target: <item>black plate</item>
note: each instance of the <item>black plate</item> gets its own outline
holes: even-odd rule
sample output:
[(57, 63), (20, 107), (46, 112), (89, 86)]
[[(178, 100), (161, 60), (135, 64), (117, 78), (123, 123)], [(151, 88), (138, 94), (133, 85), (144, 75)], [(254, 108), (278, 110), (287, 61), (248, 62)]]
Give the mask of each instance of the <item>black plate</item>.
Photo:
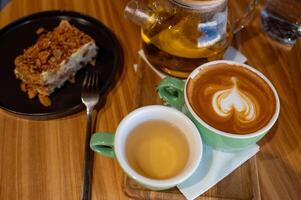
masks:
[[(62, 116), (82, 110), (84, 106), (81, 102), (81, 86), (84, 76), (86, 70), (96, 70), (100, 72), (102, 79), (102, 86), (101, 95), (105, 95), (108, 90), (114, 81), (123, 64), (123, 56), (121, 46), (113, 33), (100, 22), (93, 18), (79, 13), (67, 11), (48, 11), (31, 15), (20, 19), (8, 25), (0, 30), (0, 107), (12, 113), (23, 116), (37, 119), (46, 118), (54, 118)], [(38, 98), (30, 100), (25, 93), (20, 90), (20, 81), (15, 78), (14, 71), (14, 61), (17, 56), (22, 54), (23, 50), (34, 44), (38, 38), (36, 30), (41, 27), (50, 30), (57, 26), (62, 19), (66, 19), (72, 24), (95, 39), (96, 43), (99, 48), (95, 67), (91, 66), (81, 70), (76, 74), (76, 84), (66, 83), (61, 89), (57, 89), (50, 97), (53, 104), (49, 107), (45, 107), (40, 104)]]

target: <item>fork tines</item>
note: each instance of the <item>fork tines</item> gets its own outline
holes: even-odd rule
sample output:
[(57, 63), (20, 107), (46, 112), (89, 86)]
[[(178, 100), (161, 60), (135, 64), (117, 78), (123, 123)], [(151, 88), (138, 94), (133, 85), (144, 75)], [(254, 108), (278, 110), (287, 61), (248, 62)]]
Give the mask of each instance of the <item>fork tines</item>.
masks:
[(99, 73), (97, 72), (86, 72), (82, 87), (85, 88), (91, 88), (98, 89), (99, 87)]

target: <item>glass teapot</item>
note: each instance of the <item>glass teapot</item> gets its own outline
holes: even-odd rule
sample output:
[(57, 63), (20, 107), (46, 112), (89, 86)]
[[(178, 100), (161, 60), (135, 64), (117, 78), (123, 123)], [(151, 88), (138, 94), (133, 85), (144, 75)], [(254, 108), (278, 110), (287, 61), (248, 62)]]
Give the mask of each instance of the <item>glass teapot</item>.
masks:
[(255, 10), (258, 0), (250, 0), (245, 13), (238, 19), (234, 21), (230, 19), (228, 10), (228, 0), (132, 0), (126, 5), (125, 12), (126, 18), (141, 26), (141, 35), (143, 42), (143, 49), (146, 57), (151, 64), (157, 69), (165, 74), (181, 78), (186, 78), (192, 70), (202, 64), (213, 60), (222, 59), (225, 52), (231, 42), (233, 35), (244, 27), (251, 19)]

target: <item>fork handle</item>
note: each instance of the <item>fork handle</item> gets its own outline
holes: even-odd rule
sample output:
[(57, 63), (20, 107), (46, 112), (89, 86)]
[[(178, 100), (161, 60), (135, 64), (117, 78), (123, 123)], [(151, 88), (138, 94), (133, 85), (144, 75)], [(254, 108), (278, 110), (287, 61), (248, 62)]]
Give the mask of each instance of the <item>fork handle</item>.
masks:
[(82, 191), (82, 195), (81, 199), (84, 200), (90, 200), (91, 196), (91, 185), (92, 169), (93, 163), (92, 165), (93, 159), (93, 151), (91, 151), (89, 146), (92, 130), (92, 111), (87, 110), (87, 117), (86, 132), (85, 151), (84, 170), (84, 178)]

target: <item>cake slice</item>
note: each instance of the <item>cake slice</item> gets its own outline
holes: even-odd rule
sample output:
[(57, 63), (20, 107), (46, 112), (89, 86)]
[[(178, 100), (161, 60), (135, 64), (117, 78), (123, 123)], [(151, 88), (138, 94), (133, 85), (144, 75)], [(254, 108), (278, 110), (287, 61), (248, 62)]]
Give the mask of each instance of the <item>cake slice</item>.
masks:
[(31, 99), (38, 95), (40, 102), (45, 106), (50, 106), (51, 102), (49, 96), (52, 93), (58, 88), (62, 87), (67, 80), (74, 82), (74, 78), (77, 71), (84, 67), (89, 63), (94, 64), (97, 53), (97, 47), (93, 38), (79, 30), (75, 27), (71, 25), (66, 20), (62, 20), (58, 26), (52, 31), (46, 32), (42, 29), (37, 30), (37, 33), (41, 33), (37, 42), (32, 46), (25, 50), (23, 54), (18, 56), (15, 60), (15, 67), (14, 71), (16, 78), (21, 80), (21, 89), (23, 92), (27, 92), (29, 98)]

